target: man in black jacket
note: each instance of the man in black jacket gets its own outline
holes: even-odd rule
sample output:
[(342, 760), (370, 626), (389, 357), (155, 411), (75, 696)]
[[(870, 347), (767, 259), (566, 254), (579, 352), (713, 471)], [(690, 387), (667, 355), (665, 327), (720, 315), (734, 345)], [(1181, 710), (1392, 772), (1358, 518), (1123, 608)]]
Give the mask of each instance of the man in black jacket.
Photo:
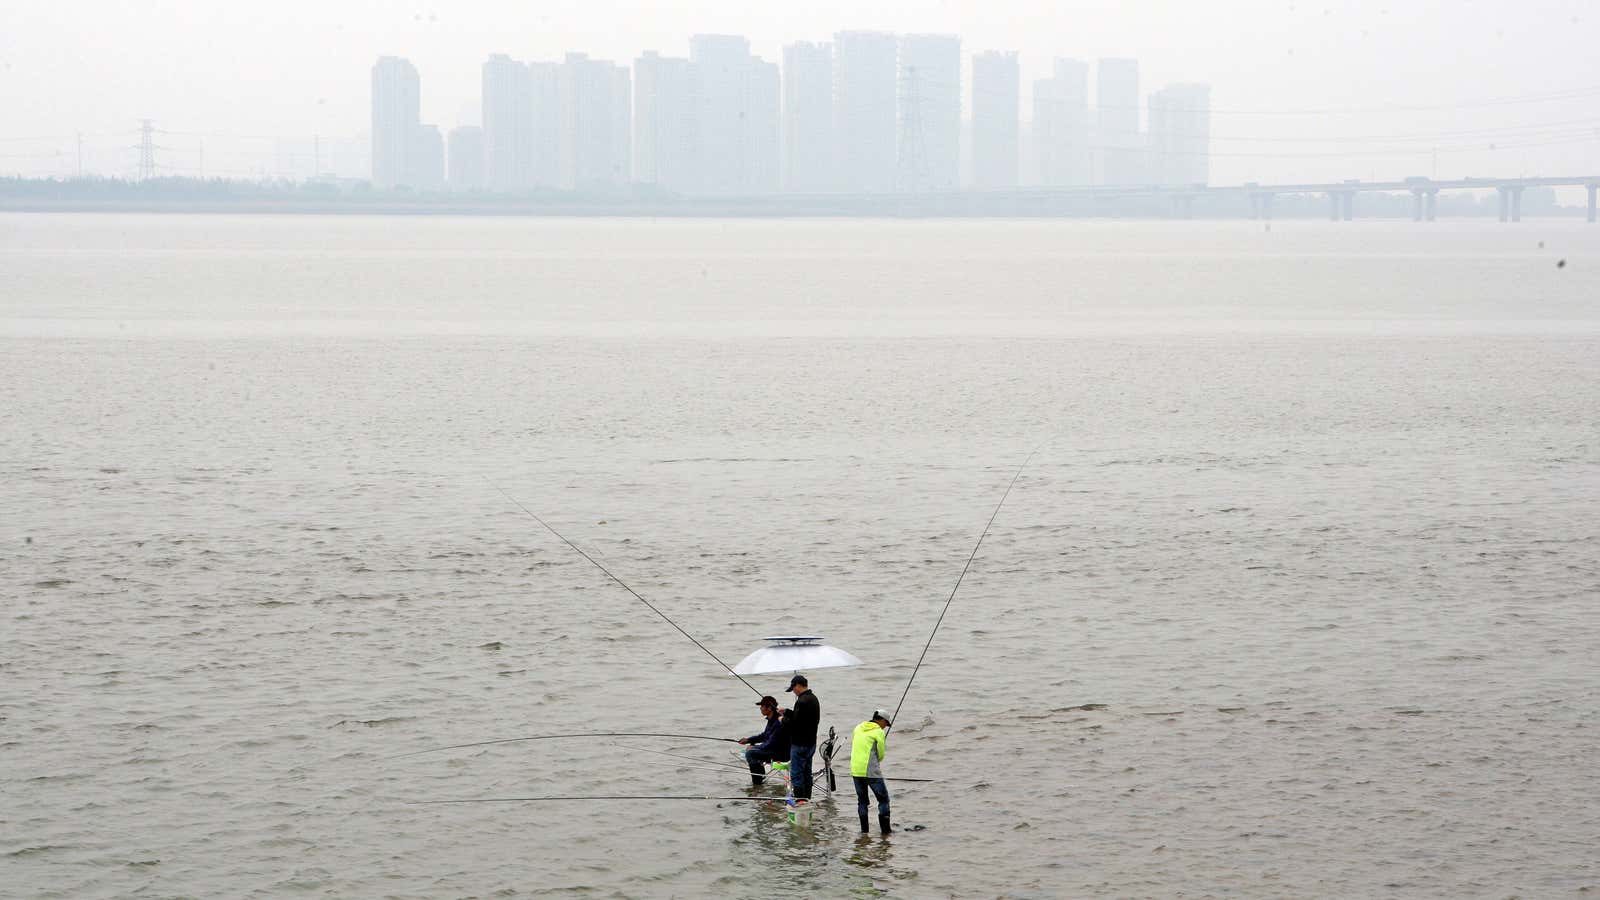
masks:
[(775, 761), (787, 761), (790, 753), (789, 742), (780, 718), (777, 701), (772, 696), (763, 696), (757, 704), (766, 720), (764, 730), (758, 735), (740, 739), (739, 744), (751, 746), (744, 754), (748, 764), (754, 787), (764, 784), (765, 763)]
[(795, 693), (796, 699), (793, 711), (793, 720), (788, 730), (790, 745), (790, 771), (794, 797), (797, 802), (810, 800), (812, 787), (812, 763), (817, 741), (817, 733), (820, 720), (820, 704), (814, 692), (810, 690), (806, 676), (795, 674), (786, 690)]

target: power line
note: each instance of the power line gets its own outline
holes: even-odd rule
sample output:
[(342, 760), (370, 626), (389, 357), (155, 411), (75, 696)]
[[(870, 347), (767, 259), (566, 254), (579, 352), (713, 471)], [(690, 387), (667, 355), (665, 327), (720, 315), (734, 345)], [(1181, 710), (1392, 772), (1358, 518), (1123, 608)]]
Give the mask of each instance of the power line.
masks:
[(207, 138), (227, 140), (252, 140), (275, 141), (308, 140), (308, 136), (301, 135), (293, 136), (276, 136), (210, 132), (159, 130), (159, 134), (187, 137)]
[(76, 132), (72, 134), (60, 135), (0, 137), (0, 143), (44, 142), (48, 141), (59, 142), (69, 142), (77, 138), (85, 137), (90, 138), (125, 138), (139, 133), (135, 131), (130, 131), (95, 133), (88, 133)]

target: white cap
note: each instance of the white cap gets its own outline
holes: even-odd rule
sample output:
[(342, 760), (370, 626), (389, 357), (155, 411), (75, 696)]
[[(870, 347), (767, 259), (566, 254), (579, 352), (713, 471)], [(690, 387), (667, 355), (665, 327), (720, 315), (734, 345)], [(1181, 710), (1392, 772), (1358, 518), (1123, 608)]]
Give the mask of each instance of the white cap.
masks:
[(872, 718), (877, 719), (881, 718), (886, 722), (893, 722), (889, 712), (881, 708), (877, 708), (873, 710)]

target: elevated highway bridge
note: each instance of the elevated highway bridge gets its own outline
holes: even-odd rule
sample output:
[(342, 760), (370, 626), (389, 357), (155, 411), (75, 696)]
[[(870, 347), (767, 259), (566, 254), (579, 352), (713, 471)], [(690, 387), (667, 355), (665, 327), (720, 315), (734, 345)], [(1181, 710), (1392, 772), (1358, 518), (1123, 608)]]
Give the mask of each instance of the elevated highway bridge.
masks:
[(1275, 196), (1321, 194), (1328, 198), (1330, 220), (1353, 220), (1357, 193), (1391, 193), (1410, 192), (1413, 196), (1413, 218), (1417, 221), (1434, 221), (1437, 215), (1437, 194), (1443, 190), (1496, 190), (1499, 194), (1499, 220), (1520, 222), (1522, 191), (1536, 187), (1581, 186), (1587, 189), (1587, 222), (1594, 223), (1597, 217), (1597, 193), (1600, 189), (1600, 175), (1550, 177), (1434, 179), (1419, 176), (1398, 181), (1357, 181), (1266, 184), (1252, 183), (1230, 186), (1196, 185), (1058, 187), (1024, 189), (1015, 193), (1021, 196), (1093, 199), (1169, 197), (1174, 215), (1184, 219), (1191, 216), (1195, 199), (1203, 197), (1245, 196), (1249, 201), (1252, 219), (1270, 219)]

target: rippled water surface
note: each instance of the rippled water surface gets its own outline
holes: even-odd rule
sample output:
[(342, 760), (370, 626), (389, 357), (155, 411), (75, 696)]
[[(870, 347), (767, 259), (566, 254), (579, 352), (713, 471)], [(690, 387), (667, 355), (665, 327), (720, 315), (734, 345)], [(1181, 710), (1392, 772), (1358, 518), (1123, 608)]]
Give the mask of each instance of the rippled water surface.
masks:
[[(0, 239), (0, 895), (21, 897), (693, 895), (1114, 896), (1564, 896), (1600, 890), (1600, 612), (1600, 252), (1600, 231), (1580, 224), (1185, 223), (693, 222), (3, 215)], [(936, 779), (894, 788), (899, 835), (858, 839), (848, 799), (798, 831), (761, 803), (710, 800), (414, 805), (420, 799), (653, 794), (740, 796), (748, 791), (725, 743), (649, 738), (514, 743), (396, 759), (394, 755), (467, 741), (575, 731), (653, 731), (736, 736), (759, 730), (751, 692), (500, 494), (533, 509), (730, 662), (774, 632), (818, 632), (868, 665), (813, 673), (826, 722), (846, 733), (876, 705), (892, 705), (1005, 483), (1037, 447), (952, 605), (890, 740), (889, 773)]]

